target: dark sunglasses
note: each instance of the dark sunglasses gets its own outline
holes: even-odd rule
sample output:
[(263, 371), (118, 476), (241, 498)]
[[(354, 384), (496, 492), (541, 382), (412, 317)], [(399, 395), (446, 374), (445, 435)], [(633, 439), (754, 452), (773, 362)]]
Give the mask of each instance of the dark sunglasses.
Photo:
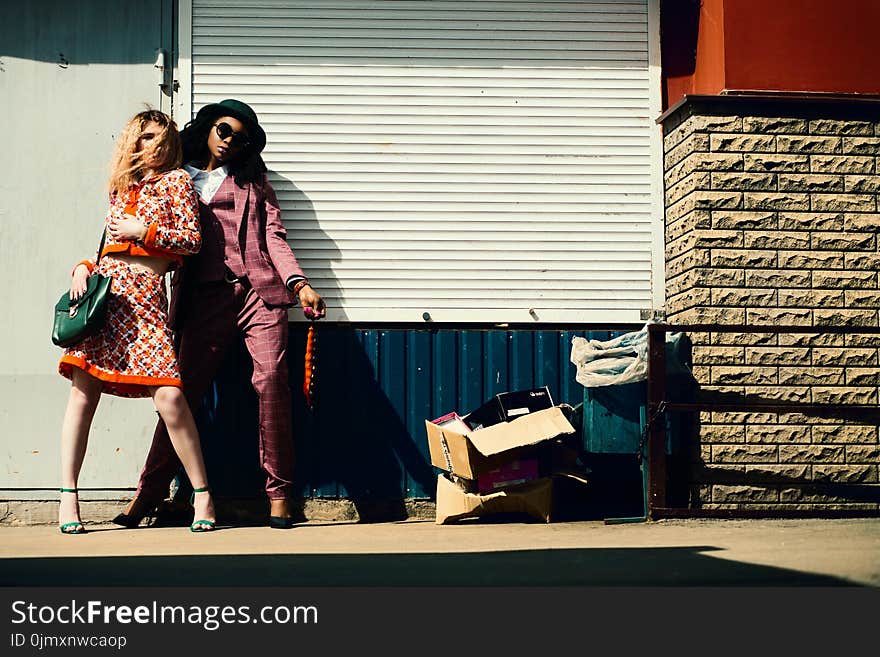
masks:
[(221, 122), (214, 125), (217, 135), (221, 140), (225, 141), (227, 138), (232, 137), (230, 143), (241, 148), (245, 148), (249, 146), (251, 142), (246, 134), (242, 132), (237, 132), (232, 129), (230, 125), (224, 122)]

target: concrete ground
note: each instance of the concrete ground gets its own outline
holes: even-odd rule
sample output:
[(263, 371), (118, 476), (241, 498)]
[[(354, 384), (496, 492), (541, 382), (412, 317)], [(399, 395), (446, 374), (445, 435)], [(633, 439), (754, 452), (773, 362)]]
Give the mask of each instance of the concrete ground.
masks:
[(427, 519), (371, 524), (352, 522), (307, 522), (285, 531), (260, 526), (222, 527), (212, 534), (193, 534), (185, 527), (150, 527), (128, 530), (111, 525), (91, 525), (88, 535), (62, 536), (54, 526), (0, 527), (0, 584), (8, 586), (640, 586), (843, 586), (880, 587), (880, 518), (867, 519), (745, 520), (668, 520), (651, 523), (606, 525), (600, 521), (556, 523), (481, 522), (439, 526)]

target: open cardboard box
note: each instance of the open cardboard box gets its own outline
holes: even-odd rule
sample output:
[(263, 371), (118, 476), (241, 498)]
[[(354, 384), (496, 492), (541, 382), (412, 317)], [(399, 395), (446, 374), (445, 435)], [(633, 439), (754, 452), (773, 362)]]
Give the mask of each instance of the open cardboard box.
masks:
[(438, 476), (436, 503), (436, 524), (444, 524), (460, 519), (494, 513), (524, 513), (550, 523), (553, 502), (554, 477), (568, 477), (586, 483), (584, 474), (555, 470), (564, 466), (551, 460), (554, 471), (548, 476), (538, 477), (482, 494), (476, 492), (478, 479), (509, 468), (518, 461), (522, 463), (533, 458), (554, 439), (576, 433), (561, 409), (556, 406), (524, 414), (511, 420), (468, 432), (462, 423), (445, 423), (441, 426), (426, 420), (426, 428), (432, 465), (449, 473)]
[(575, 431), (558, 406), (522, 415), (510, 421), (467, 432), (460, 428), (456, 430), (425, 420), (432, 465), (465, 479), (476, 480), (479, 473), (495, 469), (515, 459), (531, 447), (565, 434), (573, 434)]
[(438, 475), (435, 524), (449, 524), (467, 518), (475, 518), (490, 514), (504, 513), (509, 514), (524, 514), (547, 523), (552, 521), (556, 500), (555, 490), (562, 480), (584, 484), (588, 483), (584, 475), (578, 472), (559, 471), (548, 477), (543, 477), (486, 494), (472, 493), (465, 490), (444, 474)]

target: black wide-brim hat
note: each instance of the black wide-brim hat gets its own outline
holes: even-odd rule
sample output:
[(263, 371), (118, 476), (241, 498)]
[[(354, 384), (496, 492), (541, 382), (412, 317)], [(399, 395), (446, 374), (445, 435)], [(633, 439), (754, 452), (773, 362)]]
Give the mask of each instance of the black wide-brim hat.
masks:
[(216, 103), (212, 103), (201, 108), (196, 115), (196, 120), (204, 118), (215, 119), (224, 116), (230, 116), (239, 120), (246, 127), (251, 143), (250, 149), (257, 153), (262, 151), (266, 143), (266, 134), (260, 126), (256, 113), (250, 106), (236, 99), (226, 99)]

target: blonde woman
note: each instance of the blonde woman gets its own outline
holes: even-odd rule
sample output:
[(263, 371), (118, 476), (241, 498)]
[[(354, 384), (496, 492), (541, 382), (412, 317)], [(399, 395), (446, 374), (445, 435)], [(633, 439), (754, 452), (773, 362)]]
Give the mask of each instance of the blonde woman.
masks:
[(80, 262), (73, 271), (70, 292), (74, 301), (85, 292), (87, 279), (96, 271), (113, 278), (106, 322), (100, 332), (65, 350), (58, 372), (73, 381), (61, 431), (61, 459), (62, 481), (58, 528), (65, 534), (86, 533), (79, 515), (77, 484), (85, 453), (91, 423), (102, 393), (125, 397), (151, 397), (158, 413), (168, 427), (170, 439), (194, 487), (193, 501), (195, 522), (191, 526), (192, 531), (214, 530), (214, 510), (195, 422), (182, 390), (179, 369), (168, 321), (164, 276), (170, 269), (180, 266), (183, 256), (199, 252), (201, 241), (197, 196), (189, 175), (179, 168), (182, 154), (178, 130), (172, 119), (160, 111), (150, 110), (136, 114), (127, 124), (117, 142), (109, 183), (110, 205), (106, 220), (106, 244), (96, 260)]

